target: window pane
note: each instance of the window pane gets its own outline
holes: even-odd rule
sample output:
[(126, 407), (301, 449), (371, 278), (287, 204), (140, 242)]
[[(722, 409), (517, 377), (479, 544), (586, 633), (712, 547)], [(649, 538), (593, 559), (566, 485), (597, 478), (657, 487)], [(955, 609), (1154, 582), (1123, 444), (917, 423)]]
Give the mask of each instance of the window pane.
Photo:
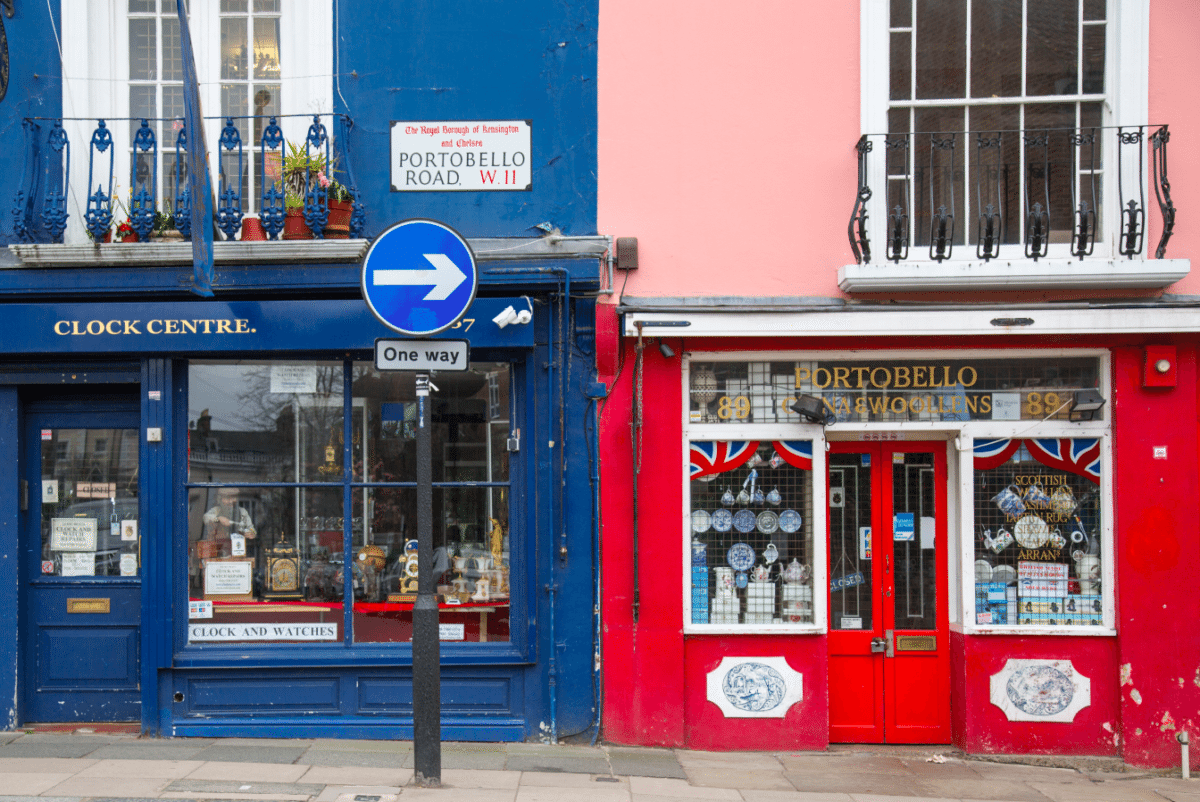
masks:
[(982, 624), (1014, 624), (1044, 626), (1102, 626), (1102, 608), (1099, 479), (1100, 444), (1098, 440), (975, 440), (975, 525), (979, 536), (975, 546), (976, 622)]
[(1083, 92), (1087, 94), (1099, 94), (1104, 92), (1105, 52), (1105, 26), (1086, 26), (1083, 31)]
[[(979, 216), (990, 205), (1000, 214), (1001, 244), (1020, 243), (1023, 209), (1020, 158), (1021, 135), (1019, 129), (1019, 106), (983, 106), (970, 109), (970, 159), (974, 186), (969, 190), (968, 200), (972, 207), (971, 218), (968, 222), (971, 244), (978, 242), (980, 225)], [(990, 144), (986, 147), (979, 148), (980, 136)]]
[(1078, 22), (1076, 16), (1078, 7), (1075, 2), (1065, 3), (1030, 2), (1027, 8), (1027, 95), (1073, 94), (1078, 92), (1077, 69), (1078, 46), (1077, 39)]
[(1072, 184), (1074, 178), (1074, 148), (1069, 139), (1075, 128), (1075, 104), (1029, 105), (1026, 111), (1026, 166), (1025, 179), (1028, 183), (1029, 204), (1040, 204), (1044, 210), (1048, 205), (1052, 244), (1070, 242), (1073, 221)]
[(971, 97), (978, 98), (1019, 96), (1021, 92), (1021, 38), (1022, 12), (1020, 0), (990, 0), (984, 3), (973, 3), (972, 10)]
[[(192, 362), (189, 367), (189, 482), (223, 482), (339, 481), (340, 476), (343, 409), (341, 363), (323, 362)], [(235, 331), (238, 321), (179, 320), (179, 330), (204, 332)]]
[(247, 4), (246, 0), (221, 0), (220, 5), (220, 11), (223, 13), (238, 13), (245, 14), (247, 10)]
[(129, 123), (130, 143), (132, 143), (134, 135), (140, 126), (140, 118), (153, 118), (158, 116), (156, 110), (156, 86), (132, 85), (129, 87), (130, 97), (130, 115), (131, 119)]
[(963, 167), (964, 151), (967, 141), (961, 132), (965, 130), (964, 108), (959, 107), (949, 108), (916, 109), (915, 124), (918, 133), (913, 138), (914, 185), (913, 190), (913, 217), (915, 225), (914, 245), (928, 247), (937, 227), (939, 237), (941, 226), (939, 209), (945, 208), (946, 213), (953, 215), (953, 242), (960, 245), (964, 240), (965, 222), (963, 218), (964, 204)]
[(895, 28), (909, 27), (911, 24), (911, 0), (891, 0), (890, 7), (890, 27)]
[(965, 96), (966, 52), (965, 4), (960, 0), (917, 0), (917, 29), (916, 98), (921, 99), (944, 98), (961, 98)]
[(935, 509), (934, 459), (932, 454), (893, 452), (891, 456), (893, 479), (893, 516), (907, 515), (921, 536), (906, 540), (894, 536), (892, 546), (895, 583), (894, 621), (896, 630), (936, 629), (937, 589), (936, 551), (932, 539), (926, 544), (926, 529), (934, 526)]
[(863, 453), (829, 454), (829, 575), (830, 591), (830, 629), (873, 630), (873, 561), (871, 553), (872, 511), (870, 464)]
[(1097, 21), (1106, 19), (1106, 0), (1083, 0), (1083, 19), (1086, 21)]
[(179, 132), (182, 128), (182, 122), (184, 115), (183, 85), (163, 85), (162, 90), (162, 108), (161, 117), (166, 118), (161, 121), (160, 149), (167, 151), (174, 151)]
[[(692, 444), (691, 473), (691, 623), (728, 625), (805, 624), (813, 622), (812, 552), (812, 501), (811, 440), (782, 442), (697, 441)], [(749, 461), (741, 460), (746, 448), (752, 449)]]
[[(439, 603), (439, 620), (442, 626), (451, 625), (452, 640), (490, 642), (509, 641), (509, 601), (511, 594), (511, 550), (506, 488), (435, 488), (433, 492), (433, 522), (434, 571)], [(378, 488), (364, 491), (368, 498), (368, 533), (355, 535), (355, 597), (354, 638), (356, 642), (409, 642), (412, 638), (412, 607), (417, 591), (416, 488)]]
[(252, 113), (255, 116), (252, 145), (257, 148), (261, 142), (263, 132), (269, 120), (264, 118), (274, 115), (279, 115), (281, 106), (280, 88), (278, 84), (270, 85), (256, 84), (253, 88), (254, 109)]
[[(497, 454), (492, 451), (494, 434), (499, 431), (507, 438), (509, 419), (510, 366), (506, 363), (473, 362), (469, 371), (441, 373), (436, 381), (439, 389), (431, 398), (433, 482), (508, 482), (508, 451)], [(354, 394), (355, 404), (365, 406), (367, 423), (367, 482), (416, 482), (416, 401), (413, 373), (378, 372), (369, 363), (355, 363)], [(364, 481), (361, 462), (354, 465), (354, 480)]]
[(221, 78), (228, 80), (247, 79), (247, 20), (243, 18), (221, 18)]
[(131, 80), (155, 80), (157, 76), (157, 44), (155, 19), (134, 18), (129, 20), (129, 74)]
[[(340, 489), (219, 487), (189, 489), (189, 596), (191, 600), (212, 602), (211, 617), (192, 617), (189, 622), (190, 642), (338, 642), (342, 637), (343, 534), (338, 524), (344, 523)], [(303, 521), (318, 519), (323, 529), (317, 533), (302, 527)], [(315, 544), (307, 535), (319, 534)]]
[(42, 441), (42, 480), (55, 482), (59, 490), (58, 501), (41, 503), (42, 529), (42, 574), (50, 576), (136, 576), (140, 574), (138, 529), (138, 429), (59, 429), (55, 428)]
[(278, 79), (280, 75), (279, 44), (279, 28), (280, 22), (278, 17), (257, 17), (253, 19), (254, 33), (254, 78)]
[(163, 81), (183, 81), (182, 53), (180, 42), (180, 30), (178, 16), (163, 16), (162, 21), (162, 28), (163, 50), (162, 56), (163, 66)]
[(280, 13), (280, 0), (254, 0), (253, 9), (254, 13)]
[(157, 0), (129, 0), (128, 10), (130, 14), (137, 13), (156, 13), (157, 9)]
[(891, 100), (902, 100), (911, 99), (911, 35), (907, 32), (891, 33), (890, 64), (891, 62), (890, 95)]

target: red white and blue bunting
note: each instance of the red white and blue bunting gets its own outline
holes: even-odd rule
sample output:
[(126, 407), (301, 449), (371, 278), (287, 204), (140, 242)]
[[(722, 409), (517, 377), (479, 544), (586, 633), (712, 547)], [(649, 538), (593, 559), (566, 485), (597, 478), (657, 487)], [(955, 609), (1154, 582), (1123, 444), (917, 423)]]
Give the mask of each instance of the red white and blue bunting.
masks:
[(748, 461), (755, 454), (759, 441), (697, 441), (690, 444), (690, 479), (695, 479), (736, 469)]
[(794, 467), (806, 470), (812, 470), (813, 444), (811, 440), (803, 440), (799, 441), (777, 441), (773, 443), (775, 451), (783, 460)]
[(1032, 457), (1048, 467), (1076, 474), (1098, 485), (1100, 477), (1100, 441), (1096, 438), (1033, 438), (1029, 439), (975, 439), (974, 444), (974, 465), (976, 470), (993, 470), (1007, 461), (1024, 445)]

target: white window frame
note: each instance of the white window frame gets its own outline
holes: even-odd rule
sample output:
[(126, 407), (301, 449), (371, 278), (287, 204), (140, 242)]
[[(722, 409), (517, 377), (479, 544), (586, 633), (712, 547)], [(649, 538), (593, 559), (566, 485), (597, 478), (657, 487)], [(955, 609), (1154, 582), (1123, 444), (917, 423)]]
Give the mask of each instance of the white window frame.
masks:
[[(1142, 257), (1131, 261), (1119, 256), (1120, 211), (1116, 202), (1116, 159), (1104, 157), (1103, 198), (1102, 238), (1096, 242), (1095, 256), (1075, 261), (1064, 244), (1052, 246), (1049, 256), (1036, 262), (1024, 258), (1017, 245), (1007, 245), (999, 257), (986, 265), (978, 259), (967, 235), (948, 260), (940, 263), (920, 258), (915, 247), (907, 260), (895, 265), (884, 260), (882, 232), (888, 216), (886, 192), (877, 191), (867, 203), (868, 229), (874, 247), (871, 264), (843, 267), (839, 274), (839, 287), (846, 291), (981, 289), (1040, 288), (1126, 288), (1132, 286), (1164, 287), (1188, 275), (1189, 260), (1152, 260), (1161, 269), (1150, 276), (1140, 275), (1154, 245), (1147, 239)], [(1149, 0), (1106, 0), (1105, 95), (1102, 124), (1106, 126), (1140, 126), (1167, 122), (1148, 120)], [(889, 0), (860, 0), (860, 133), (878, 135), (888, 131), (890, 22)], [(885, 162), (876, 142), (876, 150), (869, 162), (869, 183), (874, 189), (886, 186)], [(1149, 204), (1154, 204), (1147, 166), (1140, 189)], [(886, 268), (894, 278), (878, 277), (872, 268)], [(1136, 162), (1125, 170), (1127, 191)], [(953, 98), (944, 105), (957, 105)]]
[[(63, 241), (68, 244), (87, 244), (85, 217), (88, 196), (97, 186), (87, 187), (89, 143), (98, 118), (106, 120), (117, 150), (113, 170), (114, 193), (129, 193), (130, 147), (123, 118), (129, 117), (128, 0), (61, 0), (63, 76), (62, 114), (71, 149), (71, 179), (67, 201), (68, 222)], [(328, 115), (333, 111), (333, 12), (329, 0), (283, 0), (280, 18), (281, 114), (327, 115), (322, 121), (333, 136)], [(205, 131), (213, 188), (217, 192), (217, 147), (223, 121), (214, 117), (220, 109), (220, 4), (214, 0), (192, 1), (189, 19), (203, 114), (207, 117)], [(282, 117), (278, 121), (287, 140), (299, 141), (305, 136), (312, 117)], [(242, 131), (245, 157), (254, 158), (255, 145)], [(98, 165), (99, 180), (107, 193), (107, 177)], [(158, 142), (159, 148), (174, 148), (174, 143)], [(160, 209), (165, 201), (173, 206), (174, 199), (159, 198)], [(74, 123), (66, 118), (83, 118)], [(98, 163), (107, 166), (107, 157)]]
[[(692, 362), (843, 361), (953, 358), (958, 359), (1097, 358), (1099, 363), (1099, 390), (1106, 399), (1111, 399), (1111, 353), (1104, 348), (1071, 348), (1063, 349), (1011, 349), (824, 351), (746, 351), (690, 352), (683, 354), (682, 447), (686, 458), (693, 440), (813, 440), (813, 550), (814, 624), (722, 625), (691, 623), (691, 483), (686, 460), (681, 467), (683, 504), (681, 511), (681, 570), (684, 577), (680, 608), (686, 634), (781, 634), (826, 633), (828, 629), (828, 546), (826, 450), (828, 440), (850, 440), (870, 432), (904, 432), (923, 439), (950, 441), (947, 480), (948, 579), (947, 601), (951, 631), (974, 635), (1070, 636), (1104, 637), (1116, 635), (1112, 425), (1111, 405), (1107, 407), (1103, 421), (930, 421), (865, 423), (841, 422), (825, 426), (797, 423), (745, 424), (724, 423), (693, 424), (690, 420), (690, 366)], [(1102, 626), (1048, 626), (975, 623), (975, 562), (974, 439), (1005, 437), (1099, 438), (1101, 445), (1101, 588), (1103, 615)]]

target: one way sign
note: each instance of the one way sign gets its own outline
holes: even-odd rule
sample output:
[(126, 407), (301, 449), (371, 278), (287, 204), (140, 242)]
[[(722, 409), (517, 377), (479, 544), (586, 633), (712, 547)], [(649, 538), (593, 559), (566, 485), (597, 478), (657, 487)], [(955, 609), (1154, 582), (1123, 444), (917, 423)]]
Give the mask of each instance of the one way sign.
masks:
[(382, 371), (445, 372), (464, 371), (469, 369), (469, 343), (464, 340), (420, 340), (378, 339), (375, 344), (375, 368)]
[(376, 237), (363, 259), (361, 285), (363, 296), (375, 316), (388, 327), (404, 334), (419, 336), (434, 334), (448, 328), (458, 321), (474, 301), (478, 283), (478, 274), (473, 253), (468, 243), (456, 231), (442, 223), (424, 219), (410, 219), (393, 225)]

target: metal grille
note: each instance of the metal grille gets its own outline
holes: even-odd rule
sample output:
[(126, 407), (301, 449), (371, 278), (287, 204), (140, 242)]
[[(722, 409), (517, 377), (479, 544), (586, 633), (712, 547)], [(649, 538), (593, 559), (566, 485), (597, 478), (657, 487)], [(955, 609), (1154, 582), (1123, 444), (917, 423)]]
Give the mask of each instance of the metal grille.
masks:
[(935, 520), (935, 499), (933, 455), (928, 453), (912, 453), (894, 452), (893, 457), (893, 562), (895, 574), (895, 629), (936, 629), (937, 598)]
[(833, 629), (870, 630), (874, 628), (873, 615), (872, 499), (870, 454), (830, 454), (829, 485), (830, 624)]

